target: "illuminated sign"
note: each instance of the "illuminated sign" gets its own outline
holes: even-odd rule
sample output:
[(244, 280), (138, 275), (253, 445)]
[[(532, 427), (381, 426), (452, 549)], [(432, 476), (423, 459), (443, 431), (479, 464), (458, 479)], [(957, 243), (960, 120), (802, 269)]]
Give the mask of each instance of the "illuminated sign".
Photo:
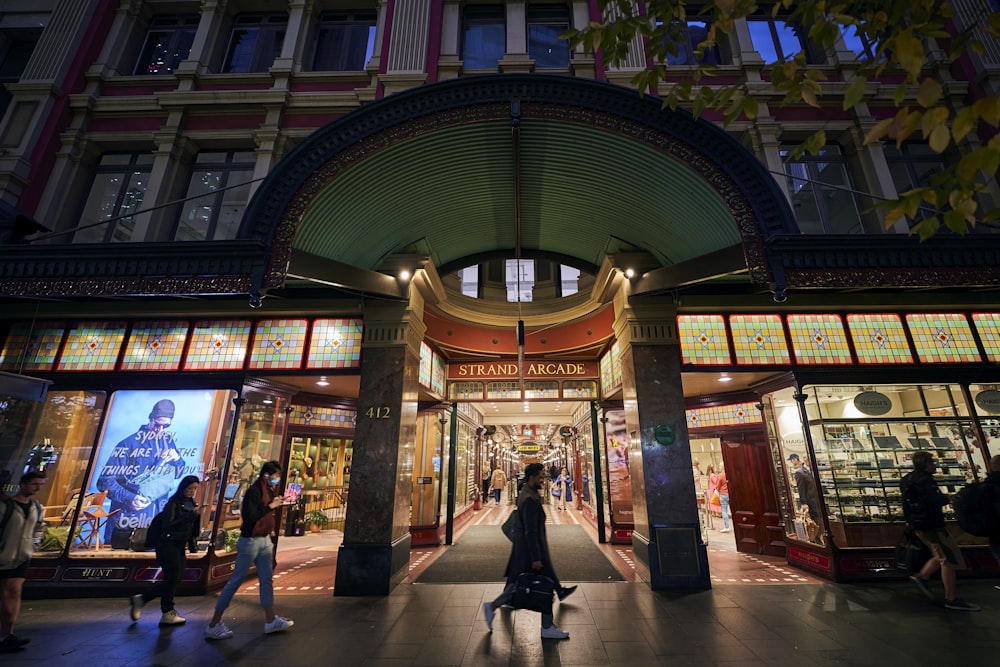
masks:
[[(546, 378), (565, 378), (598, 377), (599, 371), (597, 362), (585, 361), (533, 361), (524, 363), (524, 377), (529, 379)], [(450, 364), (448, 370), (449, 380), (473, 379), (514, 378), (519, 377), (519, 364), (515, 361), (505, 361), (486, 363), (464, 363)]]

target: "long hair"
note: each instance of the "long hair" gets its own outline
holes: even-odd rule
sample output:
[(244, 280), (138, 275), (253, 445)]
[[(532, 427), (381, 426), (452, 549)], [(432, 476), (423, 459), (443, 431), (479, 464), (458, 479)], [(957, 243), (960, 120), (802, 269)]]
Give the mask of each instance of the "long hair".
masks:
[(170, 499), (171, 500), (181, 501), (184, 497), (184, 491), (192, 484), (202, 482), (196, 475), (187, 475), (181, 479), (177, 489)]
[(281, 465), (277, 460), (272, 460), (264, 463), (261, 468), (258, 479), (262, 478), (266, 474), (273, 474), (281, 470)]

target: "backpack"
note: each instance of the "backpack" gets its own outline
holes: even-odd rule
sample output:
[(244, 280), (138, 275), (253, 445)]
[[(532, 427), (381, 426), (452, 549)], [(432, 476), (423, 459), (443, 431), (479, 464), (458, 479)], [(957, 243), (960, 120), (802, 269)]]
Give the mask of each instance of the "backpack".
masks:
[(163, 528), (163, 512), (161, 511), (154, 516), (147, 528), (143, 544), (147, 548), (155, 548), (160, 539)]
[(986, 484), (982, 482), (974, 482), (963, 487), (952, 498), (952, 503), (959, 526), (966, 532), (974, 536), (989, 537), (995, 530), (992, 503), (993, 505), (993, 490)]
[(927, 501), (923, 493), (912, 483), (910, 474), (903, 478), (901, 486), (902, 496), (902, 502), (904, 518), (911, 528), (918, 530), (935, 528), (931, 525), (930, 512)]

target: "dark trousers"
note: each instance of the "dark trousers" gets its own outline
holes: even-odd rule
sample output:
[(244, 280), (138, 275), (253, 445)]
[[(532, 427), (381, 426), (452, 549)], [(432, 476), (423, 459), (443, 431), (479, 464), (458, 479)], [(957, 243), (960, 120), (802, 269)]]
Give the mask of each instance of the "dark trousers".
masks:
[(185, 561), (185, 542), (160, 540), (156, 548), (157, 561), (162, 571), (163, 578), (142, 594), (143, 601), (147, 603), (159, 597), (161, 610), (164, 614), (174, 608), (174, 598), (181, 576)]

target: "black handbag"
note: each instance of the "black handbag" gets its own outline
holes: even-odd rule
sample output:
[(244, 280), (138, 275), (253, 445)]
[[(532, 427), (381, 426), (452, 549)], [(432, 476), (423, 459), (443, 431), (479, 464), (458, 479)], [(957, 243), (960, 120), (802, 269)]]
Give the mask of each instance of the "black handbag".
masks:
[(516, 580), (514, 592), (511, 604), (516, 609), (526, 609), (543, 613), (551, 613), (556, 585), (552, 578), (533, 572), (527, 572), (519, 575)]
[(518, 510), (514, 509), (505, 521), (501, 526), (501, 530), (508, 540), (513, 542), (518, 526)]
[(931, 555), (929, 550), (919, 538), (907, 529), (902, 540), (895, 548), (896, 564), (898, 569), (909, 575), (919, 571), (930, 557)]

